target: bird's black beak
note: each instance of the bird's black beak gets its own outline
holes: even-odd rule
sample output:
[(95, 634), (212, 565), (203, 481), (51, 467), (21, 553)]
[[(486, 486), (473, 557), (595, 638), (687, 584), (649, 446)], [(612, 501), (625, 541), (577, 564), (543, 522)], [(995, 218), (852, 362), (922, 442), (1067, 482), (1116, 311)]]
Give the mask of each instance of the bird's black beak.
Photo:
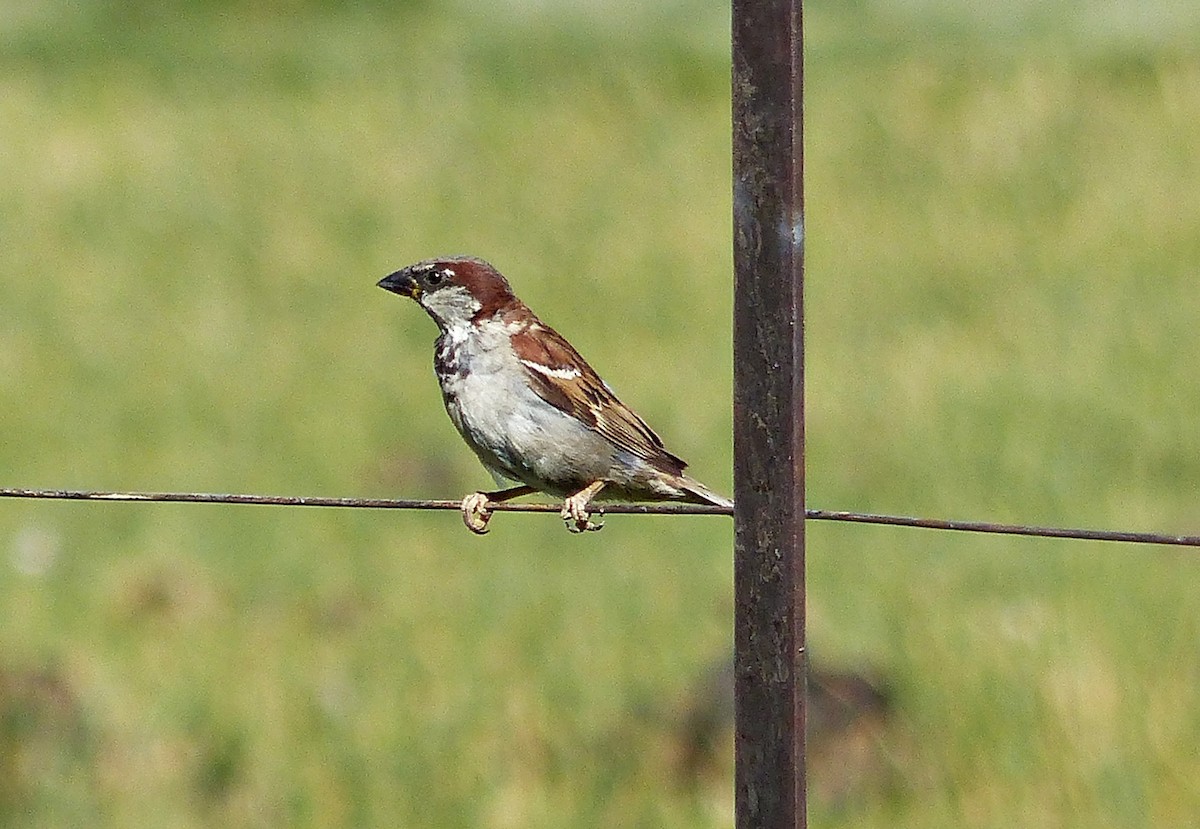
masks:
[(379, 281), (376, 285), (390, 292), (416, 299), (420, 294), (420, 287), (407, 268), (390, 274)]

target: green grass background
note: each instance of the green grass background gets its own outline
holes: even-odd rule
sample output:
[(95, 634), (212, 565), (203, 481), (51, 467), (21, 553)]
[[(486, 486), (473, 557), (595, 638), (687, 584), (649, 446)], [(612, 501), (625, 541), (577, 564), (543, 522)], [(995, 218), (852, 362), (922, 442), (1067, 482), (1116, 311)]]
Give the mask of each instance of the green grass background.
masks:
[[(418, 309), (373, 287), (390, 269), (439, 252), (472, 252), (495, 261), (544, 319), (564, 332), (713, 488), (730, 491), (731, 304), (728, 13), (722, 3), (606, 4), (64, 3), (45, 0), (0, 9), (0, 485), (454, 498), (489, 482), (444, 417), (430, 367), (433, 326)], [(469, 537), (453, 514), (11, 501), (0, 503), (0, 823), (17, 826), (689, 827), (730, 825), (729, 784), (676, 785), (665, 770), (662, 733), (627, 724), (641, 700), (673, 700), (731, 641), (731, 530), (726, 520), (611, 517), (603, 533), (573, 538), (547, 516), (499, 515), (487, 539)], [(944, 0), (814, 1), (807, 6), (808, 480), (812, 506), (1196, 533), (1200, 496), (1200, 15), (1193, 3), (1085, 1), (999, 6)], [(810, 639), (827, 660), (876, 664), (896, 687), (895, 782), (838, 805), (814, 803), (812, 825), (868, 827), (1189, 826), (1200, 812), (1200, 570), (1188, 551), (809, 525)]]

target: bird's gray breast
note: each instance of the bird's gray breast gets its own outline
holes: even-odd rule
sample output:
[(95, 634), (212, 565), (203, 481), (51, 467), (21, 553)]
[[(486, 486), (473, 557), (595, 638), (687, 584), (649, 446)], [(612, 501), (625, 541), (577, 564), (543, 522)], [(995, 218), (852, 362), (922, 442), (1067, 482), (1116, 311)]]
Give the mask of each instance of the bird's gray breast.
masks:
[(530, 386), (524, 369), (511, 346), (507, 332), (498, 327), (468, 334), (448, 330), (436, 343), (435, 366), (447, 411), (459, 432), (486, 466), (507, 476), (549, 492), (567, 491), (606, 475), (612, 463), (612, 446), (598, 434), (573, 417), (542, 400)]
[(486, 466), (516, 479), (522, 479), (520, 458), (513, 448), (514, 410), (528, 393), (519, 364), (504, 332), (487, 327), (476, 331), (448, 329), (436, 341), (434, 365), (447, 411), (458, 431)]

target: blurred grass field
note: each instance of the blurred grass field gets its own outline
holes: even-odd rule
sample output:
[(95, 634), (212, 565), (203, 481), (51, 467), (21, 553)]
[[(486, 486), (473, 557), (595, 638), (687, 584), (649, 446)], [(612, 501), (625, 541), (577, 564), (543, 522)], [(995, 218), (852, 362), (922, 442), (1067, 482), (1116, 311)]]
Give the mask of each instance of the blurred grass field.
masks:
[[(483, 5), (274, 3), (126, 4), (44, 2), (0, 7), (0, 486), (452, 497), (489, 482), (445, 418), (430, 367), (433, 326), (418, 309), (373, 287), (392, 268), (435, 253), (468, 252), (491, 258), (546, 321), (562, 330), (711, 486), (730, 491), (731, 320), (727, 8), (720, 4)], [(604, 532), (576, 539), (549, 517), (499, 514), (487, 539), (470, 538), (452, 514), (8, 501), (0, 506), (0, 824), (18, 826), (690, 827), (730, 825), (731, 791), (722, 779), (691, 786), (671, 780), (667, 737), (630, 715), (645, 700), (674, 700), (731, 641), (731, 530), (724, 520), (611, 517)], [(812, 2), (808, 7), (808, 481), (812, 506), (1192, 533), (1200, 531), (1200, 13), (1185, 3), (1022, 3), (1001, 13), (949, 0)], [(1185, 826), (1200, 813), (1200, 564), (1186, 551), (813, 524), (809, 528), (810, 636), (821, 657), (875, 665), (892, 679), (900, 724), (885, 742), (893, 779), (846, 802), (812, 804), (812, 825), (838, 827)]]

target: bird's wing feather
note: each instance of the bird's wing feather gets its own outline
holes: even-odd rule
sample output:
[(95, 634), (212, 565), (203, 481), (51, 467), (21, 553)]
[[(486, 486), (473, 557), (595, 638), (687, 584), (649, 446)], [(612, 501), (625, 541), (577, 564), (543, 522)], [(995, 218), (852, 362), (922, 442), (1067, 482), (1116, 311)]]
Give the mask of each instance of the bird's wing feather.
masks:
[(629, 452), (667, 473), (678, 475), (686, 468), (686, 463), (666, 450), (657, 434), (635, 413), (621, 402), (579, 353), (557, 332), (539, 322), (532, 322), (512, 335), (511, 342), (517, 356), (526, 370), (531, 386), (542, 399), (574, 417), (603, 436), (617, 447)]

